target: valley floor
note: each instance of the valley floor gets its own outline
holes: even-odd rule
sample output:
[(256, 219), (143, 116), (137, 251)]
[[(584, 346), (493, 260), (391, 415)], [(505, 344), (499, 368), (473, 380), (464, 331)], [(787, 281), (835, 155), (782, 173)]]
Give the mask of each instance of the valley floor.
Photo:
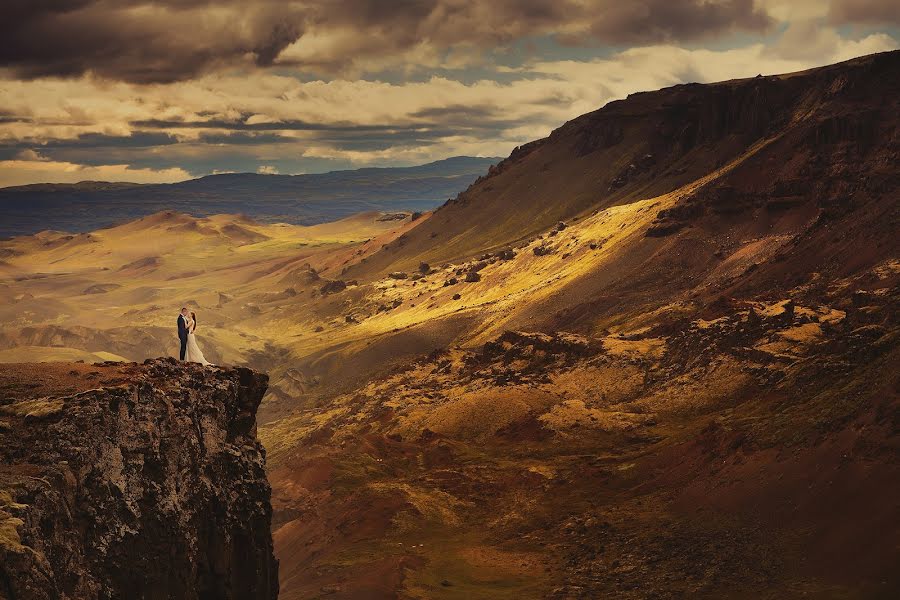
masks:
[(2, 360), (142, 360), (146, 355), (175, 353), (173, 317), (185, 302), (199, 312), (201, 345), (214, 362), (245, 363), (272, 373), (272, 387), (261, 409), (259, 434), (267, 448), (283, 598), (463, 598), (888, 597), (900, 588), (894, 569), (897, 557), (898, 288), (900, 264), (892, 258), (846, 276), (808, 279), (791, 288), (743, 293), (732, 287), (808, 234), (817, 220), (801, 209), (735, 237), (712, 239), (699, 232), (659, 239), (644, 235), (657, 213), (695, 192), (692, 185), (672, 194), (592, 213), (501, 251), (363, 282), (340, 279), (347, 264), (357, 264), (416, 224), (406, 215), (370, 215), (316, 228), (256, 224), (246, 219), (165, 214), (84, 236), (46, 233), (4, 245)]
[(737, 304), (715, 320), (599, 338), (562, 334), (508, 333), (478, 349), (444, 351), (399, 372), (262, 428), (269, 454), (285, 598), (311, 598), (330, 593), (347, 598), (465, 598), (888, 597), (900, 587), (895, 571), (898, 498), (896, 329), (895, 292), (866, 294), (865, 312), (787, 302)]

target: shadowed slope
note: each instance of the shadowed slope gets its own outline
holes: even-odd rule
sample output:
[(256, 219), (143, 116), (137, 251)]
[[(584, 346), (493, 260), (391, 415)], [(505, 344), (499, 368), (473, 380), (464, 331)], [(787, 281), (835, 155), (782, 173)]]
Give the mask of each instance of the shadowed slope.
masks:
[[(169, 294), (198, 300), (208, 336), (227, 358), (268, 369), (273, 388), (260, 410), (261, 437), (269, 449), (283, 598), (493, 598), (796, 597), (869, 597), (896, 592), (896, 449), (899, 250), (897, 232), (900, 87), (899, 53), (892, 52), (803, 73), (641, 93), (570, 122), (547, 139), (521, 148), (491, 175), (433, 214), (387, 225), (371, 215), (310, 229), (256, 225), (231, 217), (152, 223), (159, 247), (131, 252), (136, 232), (73, 237), (51, 232), (1, 245), (7, 345), (64, 346), (95, 352), (94, 340), (117, 339), (102, 348), (128, 356), (120, 342), (154, 327), (171, 336), (170, 312), (145, 300), (134, 314), (122, 307), (162, 281)], [(100, 251), (106, 243), (124, 250), (121, 269)], [(118, 273), (136, 273), (136, 282), (116, 281)], [(107, 312), (127, 330), (110, 329)]]
[[(703, 597), (890, 597), (900, 586), (891, 566), (896, 560), (897, 430), (891, 424), (898, 407), (896, 372), (900, 256), (897, 228), (900, 88), (899, 52), (799, 74), (704, 86), (684, 86), (632, 98), (577, 120), (513, 156), (499, 170), (347, 274), (371, 278), (341, 300), (346, 322), (333, 324), (330, 347), (294, 349), (293, 380), (312, 382), (260, 431), (271, 452), (284, 598), (303, 598), (327, 588), (340, 597), (482, 598)], [(694, 143), (672, 146), (659, 172), (632, 170), (619, 186), (590, 199), (594, 176), (616, 152), (602, 146), (578, 157), (576, 138), (633, 110), (635, 136), (658, 130), (660, 112), (703, 108), (682, 118)], [(562, 158), (541, 173), (536, 161), (558, 151)]]
[[(393, 269), (409, 269), (421, 262), (455, 261), (517, 242), (588, 209), (604, 208), (670, 192), (732, 160), (758, 141), (780, 134), (790, 135), (792, 148), (802, 145), (805, 151), (815, 151), (815, 145), (851, 135), (863, 142), (883, 134), (876, 125), (882, 116), (895, 121), (897, 73), (900, 69), (900, 53), (894, 52), (870, 56), (795, 74), (761, 77), (706, 85), (689, 84), (633, 95), (566, 123), (547, 138), (523, 145), (459, 196), (436, 211), (433, 218), (350, 272), (354, 276), (372, 276)], [(773, 150), (756, 160), (783, 168), (794, 166), (783, 153)], [(772, 185), (771, 179), (756, 179), (756, 188)]]

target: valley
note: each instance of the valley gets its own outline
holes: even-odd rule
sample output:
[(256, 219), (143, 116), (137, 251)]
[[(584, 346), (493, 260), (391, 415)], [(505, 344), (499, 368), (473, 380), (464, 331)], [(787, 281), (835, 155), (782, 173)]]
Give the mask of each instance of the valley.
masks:
[(212, 363), (247, 365), (270, 374), (269, 391), (259, 409), (259, 438), (266, 447), (282, 598), (700, 598), (887, 598), (898, 592), (898, 361), (900, 258), (898, 235), (900, 53), (894, 51), (794, 74), (674, 87), (630, 96), (563, 125), (548, 137), (521, 147), (433, 213), (369, 211), (317, 226), (261, 222), (239, 215), (192, 216), (170, 210), (90, 233), (43, 232), (0, 242), (0, 362), (138, 360), (177, 353), (174, 319), (183, 305), (197, 311), (199, 343)]

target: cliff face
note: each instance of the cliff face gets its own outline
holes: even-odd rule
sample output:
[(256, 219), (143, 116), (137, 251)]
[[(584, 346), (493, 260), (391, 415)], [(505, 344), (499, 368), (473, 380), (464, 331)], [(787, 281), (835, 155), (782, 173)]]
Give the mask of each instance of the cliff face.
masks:
[(50, 598), (217, 599), (272, 599), (278, 596), (277, 565), (272, 548), (270, 490), (265, 473), (265, 451), (256, 438), (256, 411), (267, 386), (268, 376), (245, 369), (208, 369), (161, 359), (138, 364), (62, 364), (0, 365), (0, 598), (21, 600)]

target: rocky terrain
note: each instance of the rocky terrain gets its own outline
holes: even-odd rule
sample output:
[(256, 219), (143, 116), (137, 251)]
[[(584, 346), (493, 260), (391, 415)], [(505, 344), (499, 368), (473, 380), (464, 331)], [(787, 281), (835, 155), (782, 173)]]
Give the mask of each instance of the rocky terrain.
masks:
[(547, 138), (524, 145), (452, 201), (426, 215), (371, 214), (309, 228), (261, 224), (228, 214), (200, 219), (169, 212), (82, 236), (47, 233), (0, 243), (0, 360), (131, 359), (174, 351), (174, 311), (185, 302), (198, 310), (200, 344), (214, 362), (244, 364), (269, 372), (273, 383), (259, 410), (260, 438), (267, 449), (281, 598), (567, 598), (628, 597), (879, 598), (900, 594), (898, 578), (898, 360), (900, 54), (894, 51), (804, 72), (703, 85), (684, 85), (630, 96), (563, 125)]
[(895, 51), (799, 73), (766, 76), (708, 84), (686, 84), (649, 92), (636, 93), (565, 123), (546, 138), (519, 147), (485, 176), (444, 206), (428, 221), (352, 271), (354, 277), (400, 268), (411, 269), (421, 261), (437, 264), (454, 261), (528, 240), (553, 226), (557, 221), (672, 193), (737, 160), (742, 164), (678, 206), (660, 215), (650, 234), (664, 237), (680, 229), (716, 220), (726, 227), (739, 223), (747, 225), (763, 214), (775, 222), (787, 211), (816, 203), (830, 219), (865, 204), (869, 196), (895, 189), (897, 173), (890, 162), (895, 136), (898, 57)]
[(117, 363), (90, 365), (81, 363), (17, 364), (0, 366), (0, 597), (5, 600), (134, 598), (153, 599), (275, 599), (278, 595), (278, 564), (272, 552), (270, 487), (266, 479), (264, 450), (256, 437), (256, 411), (267, 386), (267, 377), (247, 369), (211, 369), (179, 365), (173, 360), (149, 360), (142, 365)]
[(260, 434), (270, 450), (278, 550), (285, 598), (315, 597), (324, 590), (345, 598), (656, 597), (891, 597), (900, 587), (891, 565), (897, 563), (897, 394), (898, 194), (900, 54), (893, 52), (803, 73), (642, 93), (574, 121), (513, 155), (454, 201), (344, 274), (374, 286), (376, 294), (343, 296), (349, 328), (369, 336), (293, 362), (293, 375), (311, 382), (287, 416), (266, 424)]
[(898, 262), (888, 270), (835, 286), (825, 303), (803, 301), (800, 290), (789, 300), (732, 302), (717, 308), (716, 315), (606, 336), (508, 332), (478, 348), (440, 351), (404, 370), (272, 424), (261, 434), (270, 450), (278, 547), (284, 564), (285, 597), (314, 598), (319, 590), (337, 590), (343, 598), (390, 597), (396, 588), (415, 598), (599, 598), (731, 597), (736, 590), (749, 597), (888, 597), (900, 584), (894, 572), (900, 468), (897, 463), (898, 372)]

